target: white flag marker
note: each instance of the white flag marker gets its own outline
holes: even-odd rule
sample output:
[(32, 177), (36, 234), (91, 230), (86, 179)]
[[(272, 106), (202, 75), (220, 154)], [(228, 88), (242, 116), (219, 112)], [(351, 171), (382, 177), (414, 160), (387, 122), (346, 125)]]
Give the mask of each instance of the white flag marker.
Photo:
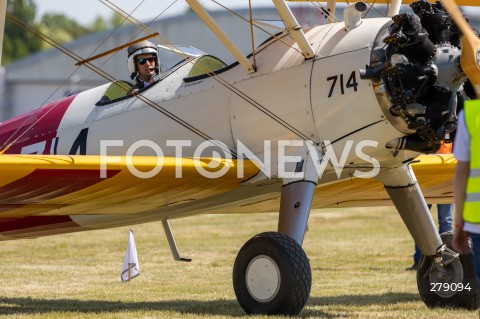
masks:
[(140, 269), (138, 261), (137, 252), (133, 232), (132, 230), (129, 230), (129, 235), (128, 244), (123, 264), (121, 276), (122, 281), (129, 281), (135, 277), (140, 274)]

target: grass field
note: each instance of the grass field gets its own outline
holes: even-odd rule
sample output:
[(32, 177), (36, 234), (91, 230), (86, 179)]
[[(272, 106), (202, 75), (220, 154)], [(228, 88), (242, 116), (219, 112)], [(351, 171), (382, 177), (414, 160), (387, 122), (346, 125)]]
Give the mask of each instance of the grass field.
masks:
[[(122, 228), (0, 243), (0, 318), (231, 318), (246, 317), (236, 300), (231, 281), (233, 264), (238, 250), (252, 236), (263, 231), (276, 229), (277, 214), (250, 215), (203, 216), (171, 221), (172, 226), (181, 254), (194, 259), (192, 263), (173, 262), (160, 222), (133, 226), (141, 270), (141, 275), (127, 283), (120, 282), (120, 274), (128, 236), (128, 228)], [(299, 318), (478, 318), (478, 313), (454, 309), (428, 309), (417, 294), (415, 273), (403, 270), (412, 263), (413, 243), (400, 218), (393, 208), (357, 209), (320, 210), (312, 212), (304, 245), (312, 267), (313, 283), (310, 299)], [(264, 318), (259, 315), (248, 318)]]

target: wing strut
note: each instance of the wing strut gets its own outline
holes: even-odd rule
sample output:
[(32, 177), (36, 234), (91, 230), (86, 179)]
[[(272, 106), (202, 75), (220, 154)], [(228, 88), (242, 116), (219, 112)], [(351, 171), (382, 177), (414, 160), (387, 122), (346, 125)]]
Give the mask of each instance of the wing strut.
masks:
[(278, 11), (280, 16), (284, 22), (293, 37), (297, 43), (304, 56), (308, 59), (313, 58), (315, 54), (312, 47), (308, 41), (301, 27), (298, 23), (293, 14), (289, 8), (284, 0), (272, 0)]
[(328, 18), (328, 23), (333, 23), (335, 22), (336, 4), (336, 0), (328, 0), (327, 3), (327, 9), (329, 13)]
[(240, 64), (248, 73), (252, 73), (256, 71), (255, 69), (249, 61), (238, 48), (230, 39), (223, 30), (208, 13), (198, 2), (197, 0), (185, 0), (191, 8), (197, 15), (214, 33), (217, 37), (225, 46)]
[(400, 9), (402, 2), (402, 0), (392, 0), (389, 6), (387, 15), (388, 17), (392, 17), (398, 14), (399, 14)]
[(4, 31), (5, 22), (6, 16), (7, 0), (0, 0), (0, 68), (1, 66), (1, 61), (3, 45)]
[(185, 258), (181, 257), (177, 248), (176, 243), (171, 230), (168, 220), (162, 220), (162, 224), (172, 253), (173, 257), (175, 261), (181, 261), (190, 262), (193, 260), (189, 258)]

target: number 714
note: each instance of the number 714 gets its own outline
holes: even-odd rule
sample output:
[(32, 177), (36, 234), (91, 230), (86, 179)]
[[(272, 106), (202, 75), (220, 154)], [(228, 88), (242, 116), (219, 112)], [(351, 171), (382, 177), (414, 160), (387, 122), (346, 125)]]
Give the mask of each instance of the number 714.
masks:
[(345, 94), (345, 89), (348, 88), (353, 88), (355, 92), (357, 91), (358, 81), (357, 83), (356, 76), (356, 72), (352, 71), (346, 83), (346, 85), (344, 85), (344, 74), (337, 75), (331, 76), (327, 78), (327, 81), (332, 81), (332, 83), (329, 91), (328, 98), (332, 97), (338, 79), (340, 79), (339, 84), (340, 88), (340, 92), (342, 95)]

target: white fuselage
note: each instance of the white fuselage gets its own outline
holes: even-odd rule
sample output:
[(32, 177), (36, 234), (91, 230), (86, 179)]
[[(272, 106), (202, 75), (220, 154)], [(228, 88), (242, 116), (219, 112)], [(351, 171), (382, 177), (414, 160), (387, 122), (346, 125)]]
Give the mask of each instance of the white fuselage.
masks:
[[(257, 71), (250, 75), (237, 65), (213, 77), (206, 76), (193, 81), (186, 80), (197, 59), (178, 65), (162, 75), (162, 80), (140, 93), (143, 98), (133, 97), (97, 106), (109, 84), (78, 94), (71, 103), (62, 118), (57, 130), (55, 148), (51, 147), (42, 153), (71, 154), (80, 154), (82, 149), (78, 144), (82, 145), (85, 154), (125, 155), (130, 149), (130, 155), (158, 155), (191, 157), (200, 143), (204, 142), (206, 138), (220, 141), (235, 151), (241, 143), (260, 159), (264, 159), (265, 141), (271, 141), (271, 162), (277, 161), (278, 141), (312, 140), (321, 154), (323, 145), (331, 143), (339, 159), (348, 144), (353, 141), (353, 147), (348, 153), (346, 164), (352, 167), (372, 165), (354, 153), (355, 145), (364, 140), (373, 140), (379, 143), (377, 147), (368, 149), (368, 155), (382, 161), (401, 161), (402, 156), (393, 160), (392, 152), (384, 147), (387, 142), (404, 135), (389, 123), (375, 96), (371, 81), (360, 79), (359, 70), (369, 64), (372, 46), (379, 29), (391, 20), (384, 18), (363, 20), (359, 27), (346, 32), (343, 23), (318, 26), (305, 33), (316, 53), (315, 59), (305, 60), (292, 38), (285, 33), (261, 45), (255, 52)], [(145, 103), (146, 99), (181, 120), (182, 124)], [(152, 143), (160, 147), (162, 155), (151, 147)], [(179, 145), (177, 141), (190, 141), (177, 148), (171, 145)]]

